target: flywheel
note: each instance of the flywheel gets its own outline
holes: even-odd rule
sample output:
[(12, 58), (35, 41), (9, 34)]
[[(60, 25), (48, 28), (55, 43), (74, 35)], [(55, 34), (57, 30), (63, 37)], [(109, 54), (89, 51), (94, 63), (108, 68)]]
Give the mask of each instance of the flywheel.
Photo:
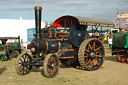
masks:
[(89, 38), (89, 34), (85, 28), (82, 27), (84, 26), (78, 25), (72, 25), (69, 30), (70, 32), (69, 31), (69, 36), (70, 42), (71, 42), (73, 46), (78, 47), (79, 47), (84, 40)]

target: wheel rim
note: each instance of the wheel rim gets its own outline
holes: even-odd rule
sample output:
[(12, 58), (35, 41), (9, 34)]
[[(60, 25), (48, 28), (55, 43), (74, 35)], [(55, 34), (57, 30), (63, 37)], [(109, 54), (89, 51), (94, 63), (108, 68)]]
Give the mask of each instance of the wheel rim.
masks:
[(44, 61), (44, 73), (46, 76), (47, 77), (52, 77), (56, 76), (59, 70), (59, 61), (58, 57), (54, 54), (46, 56), (45, 60)]
[[(92, 70), (97, 70), (99, 68), (101, 68), (99, 67), (103, 64), (104, 58), (104, 48), (101, 42), (100, 41), (95, 39), (96, 40), (88, 39), (90, 40), (85, 40), (82, 44), (79, 50), (79, 55), (78, 53), (80, 65), (84, 68), (91, 71)], [(83, 53), (80, 52), (81, 50), (82, 52)]]
[(119, 61), (123, 63), (124, 61), (125, 63), (125, 60), (124, 55), (122, 55), (118, 54), (117, 56)]
[(13, 55), (15, 57), (17, 57), (19, 54), (16, 52), (14, 52)]
[[(102, 60), (101, 47), (98, 47), (96, 44), (95, 46), (96, 42), (90, 42), (87, 46), (89, 47), (85, 49), (85, 60), (88, 67), (89, 68), (93, 70), (98, 69), (102, 62), (101, 63)], [(93, 43), (92, 45), (90, 44)]]
[(57, 65), (55, 57), (53, 57), (53, 54), (48, 61), (48, 65), (47, 63), (48, 68), (48, 72), (50, 76), (54, 76), (57, 69)]
[(2, 61), (6, 61), (7, 59), (7, 57), (6, 56), (2, 56), (1, 59)]
[(31, 59), (30, 55), (26, 54), (22, 54), (17, 58), (16, 65), (16, 70), (19, 75), (25, 75), (29, 73), (32, 68), (32, 66), (30, 66), (30, 63), (32, 59)]
[(19, 56), (19, 52), (17, 51), (13, 51), (11, 54), (11, 56), (16, 58), (17, 57)]

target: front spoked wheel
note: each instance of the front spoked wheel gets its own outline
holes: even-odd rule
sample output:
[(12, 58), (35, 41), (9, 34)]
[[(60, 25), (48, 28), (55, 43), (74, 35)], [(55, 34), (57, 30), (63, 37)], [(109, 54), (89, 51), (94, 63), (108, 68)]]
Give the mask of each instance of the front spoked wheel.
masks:
[(31, 56), (28, 54), (20, 54), (17, 58), (15, 65), (15, 68), (18, 74), (21, 75), (25, 75), (29, 73), (32, 68), (32, 65), (31, 67), (30, 63), (32, 60)]
[(54, 77), (58, 74), (60, 64), (59, 63), (59, 59), (56, 54), (48, 54), (45, 58), (44, 63), (44, 67), (43, 65), (44, 69), (43, 67), (44, 75), (49, 78)]

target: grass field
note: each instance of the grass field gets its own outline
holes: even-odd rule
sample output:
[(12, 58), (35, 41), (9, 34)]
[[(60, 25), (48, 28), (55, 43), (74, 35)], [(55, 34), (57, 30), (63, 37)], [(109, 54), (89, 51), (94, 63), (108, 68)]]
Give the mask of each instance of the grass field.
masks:
[[(0, 85), (127, 85), (128, 75), (128, 64), (124, 63), (122, 63), (118, 62), (115, 56), (111, 56), (110, 52), (109, 54), (108, 52), (105, 57), (105, 61), (103, 65), (99, 70), (93, 71), (89, 71), (73, 68), (65, 68), (62, 64), (60, 67), (59, 73), (56, 77), (52, 78), (47, 78), (42, 75), (41, 72), (43, 68), (42, 67), (38, 68), (33, 68), (30, 74), (23, 76), (21, 76), (16, 73), (15, 66), (15, 60), (17, 59), (13, 58), (12, 60), (6, 61), (4, 62), (0, 61)], [(106, 53), (107, 52), (110, 51), (108, 45), (104, 44)]]

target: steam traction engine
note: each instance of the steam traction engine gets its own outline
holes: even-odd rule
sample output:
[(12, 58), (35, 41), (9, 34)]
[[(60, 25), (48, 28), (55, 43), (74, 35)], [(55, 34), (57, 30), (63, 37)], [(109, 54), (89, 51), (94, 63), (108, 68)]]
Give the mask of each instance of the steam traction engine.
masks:
[[(67, 16), (63, 16), (54, 21), (53, 26), (48, 27), (41, 30), (41, 12), (42, 8), (40, 7), (35, 7), (35, 13), (36, 31), (36, 35), (35, 33), (36, 38), (31, 41), (31, 45), (30, 50), (31, 48), (32, 55), (31, 55), (27, 53), (20, 54), (16, 61), (15, 68), (16, 66), (16, 70), (19, 75), (25, 75), (29, 73), (32, 68), (32, 66), (37, 66), (35, 67), (43, 66), (43, 71), (45, 76), (48, 77), (52, 77), (56, 76), (59, 70), (59, 59), (63, 65), (68, 66), (70, 66), (69, 65), (74, 67), (77, 66), (81, 66), (81, 67), (90, 71), (99, 69), (102, 64), (103, 64), (104, 58), (104, 48), (102, 44), (103, 39), (104, 37), (103, 36), (97, 37), (92, 36), (90, 39), (88, 32), (86, 30), (88, 25), (94, 26), (96, 29), (97, 31), (98, 26), (113, 27), (113, 23), (107, 20), (96, 19), (81, 17)], [(64, 29), (59, 29), (59, 28), (63, 28)]]

